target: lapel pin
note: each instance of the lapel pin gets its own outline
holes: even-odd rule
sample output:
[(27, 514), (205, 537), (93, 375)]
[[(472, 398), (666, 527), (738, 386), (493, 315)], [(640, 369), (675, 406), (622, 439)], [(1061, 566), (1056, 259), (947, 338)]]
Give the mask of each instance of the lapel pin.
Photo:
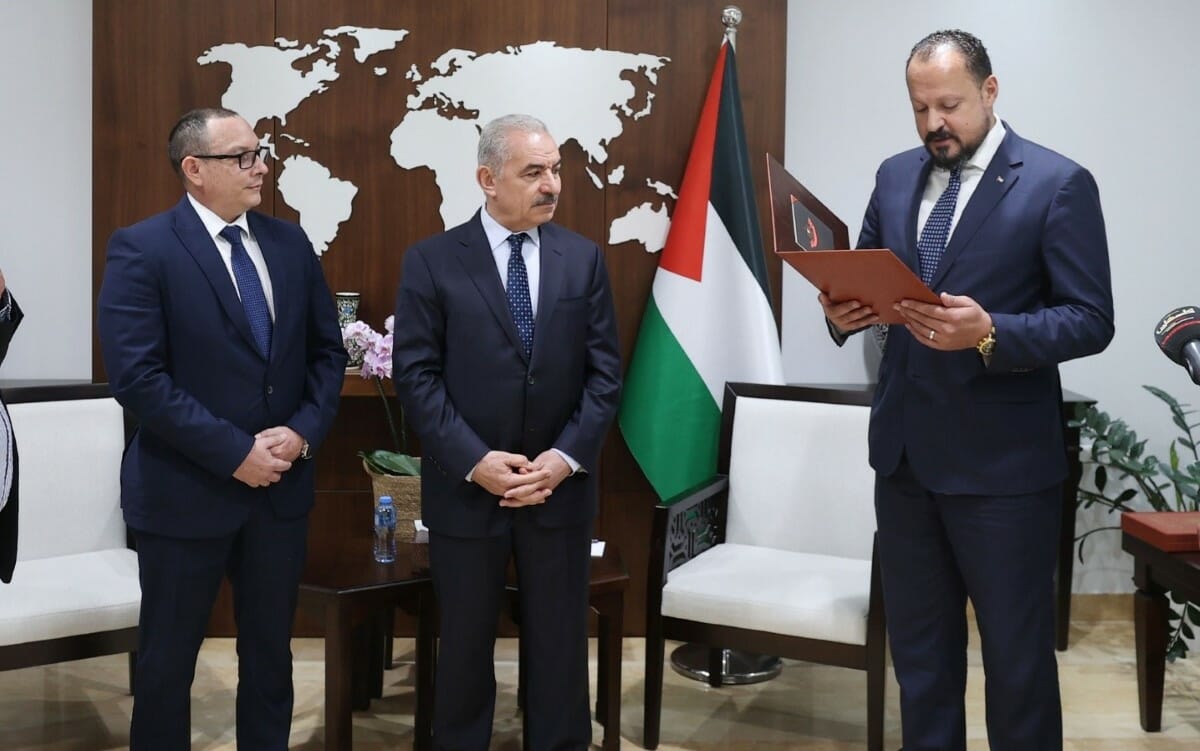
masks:
[(1003, 176), (997, 176), (997, 181), (998, 183), (1002, 183), (1005, 181), (1004, 180)]

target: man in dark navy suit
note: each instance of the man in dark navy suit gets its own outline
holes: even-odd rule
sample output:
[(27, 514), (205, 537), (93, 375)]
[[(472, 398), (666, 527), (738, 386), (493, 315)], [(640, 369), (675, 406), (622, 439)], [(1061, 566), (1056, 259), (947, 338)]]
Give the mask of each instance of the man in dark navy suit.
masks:
[(226, 109), (204, 109), (187, 113), (172, 129), (168, 146), (170, 162), (183, 183), (185, 195), (172, 209), (112, 234), (98, 304), (98, 326), (105, 365), (115, 398), (138, 418), (139, 426), (122, 463), (122, 508), (137, 545), (142, 593), (131, 739), (133, 751), (171, 751), (190, 748), (190, 689), (197, 657), (220, 582), (226, 574), (231, 581), (238, 632), (237, 740), (239, 748), (272, 751), (287, 749), (293, 702), (290, 636), (307, 539), (307, 515), (314, 501), (312, 452), (328, 434), (337, 409), (346, 360), (331, 294), (309, 241), (299, 226), (252, 211), (260, 202), (266, 167), (258, 138), (245, 119)]
[[(0, 400), (0, 492), (0, 581), (11, 582), (16, 561), (18, 530), (18, 459), (16, 442), (6, 405)], [(5, 360), (12, 337), (23, 318), (22, 311), (6, 286), (4, 276), (0, 272), (0, 365)]]
[(521, 595), (520, 634), (525, 661), (525, 748), (534, 751), (587, 749), (591, 738), (587, 670), (587, 617), (591, 527), (597, 508), (597, 460), (619, 400), (620, 368), (613, 304), (603, 256), (596, 244), (551, 222), (560, 190), (561, 155), (543, 123), (525, 115), (510, 115), (490, 122), (480, 132), (477, 179), (485, 196), (484, 207), (465, 223), (406, 250), (396, 310), (393, 371), (399, 397), (423, 445), (422, 515), (430, 531), (430, 565), (442, 619), (434, 708), (434, 744), (439, 749), (484, 751), (489, 746), (496, 693), (493, 652), (508, 560), (515, 559)]
[[(1053, 581), (1066, 461), (1062, 433), (1058, 363), (1103, 351), (1114, 334), (1112, 293), (1105, 228), (1096, 183), (1088, 171), (1063, 156), (1022, 138), (992, 112), (999, 86), (983, 44), (965, 31), (932, 33), (912, 49), (905, 76), (919, 134), (925, 145), (889, 158), (880, 167), (857, 245), (867, 248), (890, 248), (941, 295), (941, 305), (905, 300), (898, 306), (905, 323), (888, 329), (870, 423), (870, 461), (877, 474), (876, 505), (885, 607), (893, 659), (900, 686), (904, 751), (965, 750), (966, 602), (969, 597), (977, 615), (986, 680), (987, 729), (991, 751), (1056, 751), (1062, 748), (1062, 723), (1054, 645)], [(876, 312), (854, 300), (834, 300), (819, 297), (837, 342), (879, 321)]]

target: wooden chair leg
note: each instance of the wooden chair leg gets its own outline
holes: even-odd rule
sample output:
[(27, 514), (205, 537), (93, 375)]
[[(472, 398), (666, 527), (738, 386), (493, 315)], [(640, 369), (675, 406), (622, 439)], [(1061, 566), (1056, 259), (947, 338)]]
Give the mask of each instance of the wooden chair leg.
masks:
[(132, 651), (128, 653), (128, 672), (129, 692), (130, 696), (134, 694), (137, 656), (137, 651)]
[(645, 647), (645, 672), (643, 734), (643, 747), (649, 751), (653, 751), (659, 745), (663, 686), (663, 676), (665, 656), (664, 652), (665, 646), (660, 616), (651, 616), (648, 625)]
[(867, 674), (867, 751), (883, 751), (884, 743), (884, 713), (886, 678), (886, 649), (884, 640), (878, 638), (875, 643), (868, 643)]

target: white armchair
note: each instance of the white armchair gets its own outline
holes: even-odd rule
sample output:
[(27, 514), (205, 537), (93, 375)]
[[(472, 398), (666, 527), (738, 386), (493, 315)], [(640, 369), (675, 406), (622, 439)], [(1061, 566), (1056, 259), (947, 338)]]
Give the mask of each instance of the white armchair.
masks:
[[(718, 458), (718, 475), (710, 482), (656, 507), (648, 586), (644, 747), (654, 750), (659, 742), (665, 638), (866, 670), (867, 746), (870, 751), (882, 750), (885, 673), (885, 628), (877, 559), (874, 554), (874, 474), (867, 462), (868, 394), (812, 388), (730, 383), (726, 386)], [(710, 660), (710, 684), (720, 686), (719, 660)]]
[(5, 390), (19, 453), (19, 524), (17, 561), (12, 583), (0, 586), (0, 671), (123, 652), (130, 653), (131, 680), (140, 605), (140, 589), (136, 553), (129, 548), (120, 505), (120, 467), (126, 432), (124, 413), (104, 384), (15, 388)]

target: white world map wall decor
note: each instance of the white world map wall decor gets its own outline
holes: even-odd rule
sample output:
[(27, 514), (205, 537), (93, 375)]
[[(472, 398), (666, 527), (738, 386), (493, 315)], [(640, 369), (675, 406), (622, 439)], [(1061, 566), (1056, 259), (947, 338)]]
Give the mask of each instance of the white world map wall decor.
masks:
[[(662, 55), (561, 47), (549, 40), (480, 53), (462, 49), (448, 49), (421, 71), (416, 64), (398, 74), (416, 91), (406, 99), (407, 110), (390, 132), (390, 159), (401, 169), (431, 169), (441, 194), (440, 219), (447, 229), (467, 219), (481, 203), (473, 157), (481, 124), (510, 112), (528, 111), (532, 102), (549, 101), (555, 106), (539, 114), (560, 143), (575, 142), (588, 158), (584, 170), (595, 190), (624, 183), (625, 165), (608, 166), (609, 146), (623, 134), (626, 118), (635, 121), (651, 115), (659, 71), (671, 61)], [(409, 36), (410, 30), (345, 26), (328, 29), (313, 44), (279, 38), (271, 45), (249, 46), (238, 41), (212, 46), (196, 59), (200, 65), (223, 63), (230, 67), (229, 84), (222, 96), (222, 106), (239, 112), (257, 129), (261, 121), (276, 118), (286, 130), (290, 113), (309, 106), (339, 81), (341, 64), (365, 65), (378, 53), (394, 50)], [(353, 219), (354, 200), (360, 187), (336, 175), (337, 165), (327, 166), (301, 152), (314, 144), (305, 134), (281, 129), (280, 136), (295, 151), (280, 161), (277, 183), (282, 200), (296, 212), (318, 255), (325, 253), (337, 237), (340, 225)], [(638, 242), (649, 252), (659, 252), (665, 243), (669, 220), (667, 198), (676, 198), (672, 185), (646, 178), (647, 200), (610, 222), (608, 244)], [(372, 64), (372, 75), (387, 77), (394, 71)], [(269, 134), (261, 140), (278, 156)], [(343, 47), (351, 47), (353, 64), (343, 56)]]

